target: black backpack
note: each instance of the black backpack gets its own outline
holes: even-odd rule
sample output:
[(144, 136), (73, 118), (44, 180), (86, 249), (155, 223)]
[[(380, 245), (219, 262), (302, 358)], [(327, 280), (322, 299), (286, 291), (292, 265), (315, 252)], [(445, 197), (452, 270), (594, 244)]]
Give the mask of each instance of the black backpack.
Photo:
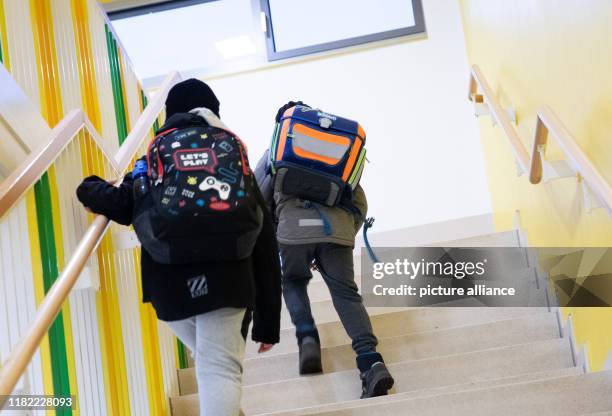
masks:
[(179, 264), (218, 261), (229, 261), (247, 258), (251, 254), (262, 225), (263, 214), (255, 197), (256, 183), (249, 166), (245, 149), (240, 139), (228, 131), (207, 125), (200, 117), (193, 117), (201, 122), (188, 127), (163, 131), (152, 140), (147, 152), (148, 175), (150, 188), (139, 204), (143, 208), (137, 209), (134, 224), (135, 231), (143, 247), (156, 262), (167, 264)]

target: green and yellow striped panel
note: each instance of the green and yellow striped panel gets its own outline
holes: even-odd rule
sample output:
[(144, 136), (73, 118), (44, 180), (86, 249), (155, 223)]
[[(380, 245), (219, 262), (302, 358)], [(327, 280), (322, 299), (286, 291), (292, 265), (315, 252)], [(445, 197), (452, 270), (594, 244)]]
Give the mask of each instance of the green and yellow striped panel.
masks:
[(110, 68), (116, 121), (118, 134), (119, 144), (122, 144), (128, 134), (127, 107), (125, 100), (124, 85), (120, 60), (117, 44), (113, 34), (108, 25), (105, 25), (106, 36), (108, 56)]
[(5, 61), (6, 61), (5, 55), (6, 45), (6, 19), (4, 15), (4, 0), (0, 0), (0, 61), (6, 65)]
[[(38, 222), (38, 229), (42, 266), (44, 293), (48, 292), (58, 275), (57, 261), (54, 234), (49, 181), (49, 177), (46, 173), (35, 186), (36, 211)], [(65, 311), (61, 310), (48, 333), (51, 358), (51, 365), (53, 385), (53, 391), (55, 395), (71, 395), (70, 377), (68, 371), (67, 356), (63, 315)], [(73, 414), (68, 409), (64, 414)]]
[(102, 130), (100, 110), (98, 99), (98, 90), (96, 77), (94, 72), (95, 68), (89, 24), (89, 17), (88, 13), (87, 0), (71, 0), (72, 19), (75, 36), (75, 41), (80, 70), (79, 72), (81, 95), (85, 111), (92, 124), (100, 134), (103, 134)]
[(178, 365), (180, 369), (184, 369), (188, 367), (188, 360), (186, 348), (184, 344), (177, 338), (176, 340), (177, 344), (178, 364)]
[[(61, 91), (59, 87), (59, 70), (54, 35), (50, 0), (30, 0), (29, 4), (30, 8), (33, 36), (35, 46), (38, 80), (42, 113), (50, 126), (55, 126), (63, 116)], [(34, 195), (42, 276), (35, 276), (36, 280), (42, 278), (42, 287), (45, 294), (49, 291), (59, 274), (59, 270), (63, 265), (63, 247), (58, 198), (54, 169), (51, 167), (34, 186)], [(76, 395), (76, 376), (74, 356), (71, 340), (72, 332), (68, 302), (67, 301), (48, 332), (48, 338), (53, 394), (58, 395)], [(73, 415), (73, 410), (57, 411), (62, 415)]]
[(0, 61), (4, 64), (7, 69), (9, 69), (10, 64), (8, 55), (7, 42), (6, 19), (5, 17), (4, 4), (4, 0), (0, 0)]
[[(143, 112), (146, 107), (147, 107), (148, 103), (148, 99), (143, 89), (141, 87), (140, 89), (141, 100)], [(153, 135), (155, 135), (155, 132), (159, 130), (160, 126), (159, 120), (159, 116), (154, 122), (153, 127)]]

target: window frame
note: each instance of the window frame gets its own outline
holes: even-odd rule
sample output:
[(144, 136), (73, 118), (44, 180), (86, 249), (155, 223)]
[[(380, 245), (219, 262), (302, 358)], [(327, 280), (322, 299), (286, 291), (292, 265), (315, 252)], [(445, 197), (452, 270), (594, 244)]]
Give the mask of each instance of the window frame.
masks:
[(422, 4), (422, 0), (411, 0), (412, 4), (415, 24), (412, 26), (360, 36), (329, 42), (278, 52), (275, 47), (274, 31), (269, 0), (260, 0), (262, 13), (265, 18), (265, 24), (266, 30), (265, 37), (268, 61), (274, 61), (331, 51), (344, 48), (401, 37), (412, 36), (426, 33), (426, 29)]
[(128, 7), (110, 11), (106, 11), (110, 21), (135, 17), (147, 14), (162, 12), (175, 9), (193, 6), (220, 0), (167, 0), (144, 5)]

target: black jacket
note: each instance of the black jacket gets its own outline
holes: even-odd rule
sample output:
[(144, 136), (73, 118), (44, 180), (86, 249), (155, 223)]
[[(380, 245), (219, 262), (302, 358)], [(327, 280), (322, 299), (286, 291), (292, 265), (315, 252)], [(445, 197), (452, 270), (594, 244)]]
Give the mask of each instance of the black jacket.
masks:
[[(279, 342), (281, 302), (281, 275), (277, 244), (271, 217), (258, 188), (255, 195), (264, 213), (264, 223), (251, 257), (241, 261), (172, 265), (156, 263), (143, 248), (141, 257), (143, 301), (152, 303), (159, 319), (167, 321), (179, 320), (224, 307), (233, 307), (246, 308), (254, 312), (252, 338), (256, 342), (275, 343)], [(96, 176), (87, 177), (77, 189), (77, 196), (84, 205), (93, 211), (123, 225), (130, 225), (136, 209), (133, 196), (133, 183), (131, 174), (127, 174), (121, 185), (116, 187)], [(208, 290), (206, 295), (192, 298), (187, 281), (205, 275)], [(161, 130), (166, 130), (180, 124), (182, 120), (178, 116), (171, 117)]]

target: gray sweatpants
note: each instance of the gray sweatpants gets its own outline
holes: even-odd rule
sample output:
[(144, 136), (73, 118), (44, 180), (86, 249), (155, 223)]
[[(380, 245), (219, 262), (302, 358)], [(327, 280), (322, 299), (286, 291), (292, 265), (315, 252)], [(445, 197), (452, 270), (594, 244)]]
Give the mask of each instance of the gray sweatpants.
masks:
[(239, 416), (240, 406), (242, 387), (242, 362), (244, 357), (245, 341), (241, 332), (241, 327), (245, 313), (245, 309), (231, 308), (222, 308), (183, 320), (167, 322), (170, 327), (176, 335), (195, 355), (195, 370), (199, 393), (200, 416)]
[(329, 289), (334, 307), (347, 333), (352, 340), (352, 347), (357, 354), (372, 352), (376, 351), (377, 339), (373, 333), (371, 323), (354, 279), (353, 256), (353, 251), (351, 247), (328, 243), (295, 245), (280, 244), (283, 281), (283, 295), (293, 323), (298, 333), (307, 333), (316, 327), (310, 307), (310, 302), (307, 291), (307, 286), (312, 276), (310, 268), (314, 259), (322, 276)]

